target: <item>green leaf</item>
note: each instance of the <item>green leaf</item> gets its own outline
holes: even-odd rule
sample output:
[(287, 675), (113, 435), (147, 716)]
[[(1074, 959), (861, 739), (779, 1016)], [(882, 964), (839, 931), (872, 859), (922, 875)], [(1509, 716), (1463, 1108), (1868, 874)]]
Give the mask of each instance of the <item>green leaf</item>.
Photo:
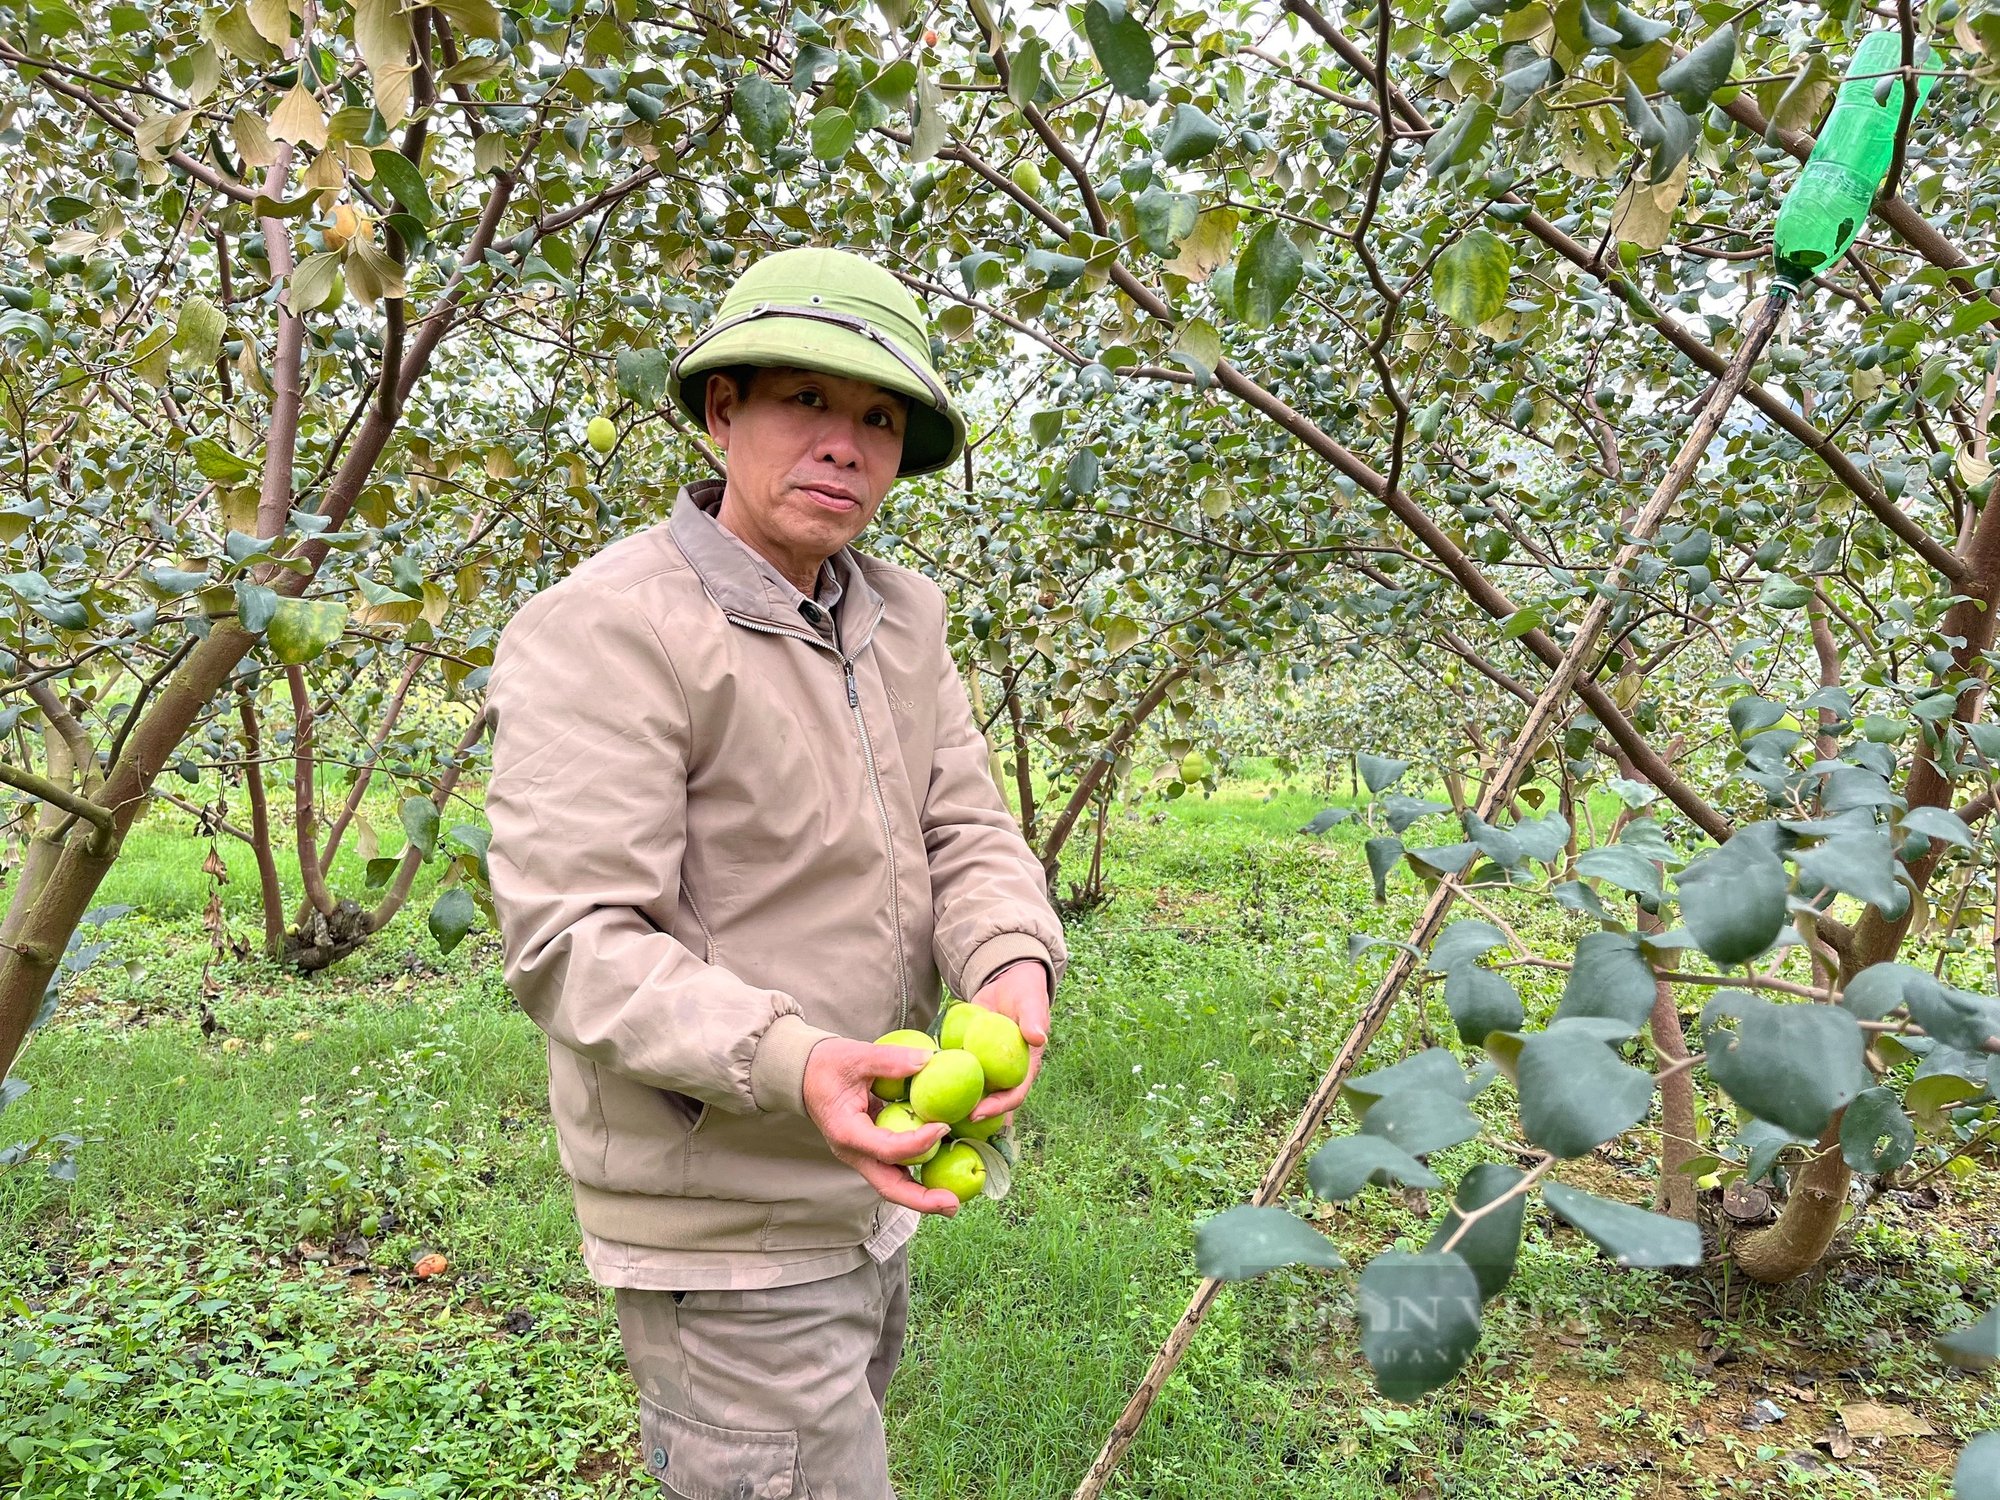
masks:
[(1193, 232), (1197, 220), (1198, 200), (1194, 195), (1170, 191), (1155, 184), (1147, 187), (1133, 202), (1133, 210), (1141, 240), (1152, 254), (1165, 258), (1171, 256), (1179, 242)]
[(1613, 11), (1612, 26), (1619, 34), (1620, 43), (1625, 49), (1632, 50), (1644, 48), (1667, 34), (1672, 29), (1667, 23), (1655, 21), (1642, 16), (1620, 2)]
[(1364, 1270), (1357, 1284), (1362, 1350), (1375, 1375), (1378, 1391), (1391, 1400), (1412, 1401), (1448, 1382), (1463, 1365), (1477, 1343), (1480, 1331), (1480, 1283), (1468, 1263), (1458, 1254), (1389, 1251), (1377, 1257)]
[(1989, 1042), (2000, 1038), (2000, 1005), (1990, 998), (1940, 984), (1929, 988), (1910, 986), (1905, 993), (1905, 1001), (1912, 1019), (1930, 1036), (1946, 1046), (1970, 1053), (1986, 1052)]
[(1169, 166), (1184, 166), (1208, 154), (1222, 142), (1226, 133), (1223, 126), (1195, 105), (1184, 103), (1176, 107), (1161, 149), (1162, 158)]
[(1555, 65), (1552, 57), (1538, 56), (1500, 76), (1501, 96), (1495, 112), (1501, 117), (1511, 117), (1555, 78)]
[(1386, 879), (1404, 855), (1404, 843), (1396, 837), (1370, 838), (1365, 845), (1365, 854), (1374, 883), (1375, 899), (1378, 905), (1386, 902)]
[(1842, 1117), (1840, 1139), (1844, 1159), (1856, 1173), (1876, 1175), (1895, 1171), (1909, 1161), (1916, 1147), (1916, 1130), (1893, 1091), (1879, 1086), (1863, 1090), (1849, 1103)]
[(1765, 576), (1759, 589), (1759, 603), (1771, 608), (1786, 611), (1801, 609), (1807, 606), (1813, 598), (1813, 589), (1781, 573), (1770, 573)]
[(1465, 328), (1475, 329), (1502, 311), (1507, 298), (1512, 259), (1510, 246), (1486, 229), (1472, 229), (1439, 256), (1432, 273), (1433, 298), (1441, 312)]
[(1383, 797), (1381, 804), (1391, 830), (1399, 835), (1415, 822), (1425, 817), (1450, 810), (1451, 804), (1410, 797), (1392, 793)]
[(1226, 1281), (1248, 1280), (1287, 1265), (1302, 1264), (1336, 1269), (1346, 1265), (1330, 1241), (1299, 1218), (1281, 1209), (1239, 1205), (1202, 1221), (1195, 1229), (1196, 1266), (1203, 1277)]
[(0, 1080), (0, 1112), (4, 1112), (6, 1108), (30, 1091), (30, 1084), (19, 1078), (8, 1077)]
[(1084, 16), (1086, 35), (1100, 66), (1116, 91), (1126, 97), (1143, 100), (1149, 97), (1155, 64), (1152, 40), (1144, 26), (1127, 12), (1124, 0), (1088, 0)]
[(1474, 1090), (1462, 1066), (1447, 1048), (1432, 1047), (1390, 1066), (1349, 1080), (1342, 1092), (1350, 1106), (1362, 1115), (1378, 1101), (1395, 1093), (1413, 1089), (1426, 1090), (1449, 1089), (1462, 1099), (1472, 1098)]
[(427, 859), (433, 854), (439, 829), (439, 813), (430, 798), (419, 795), (412, 795), (404, 799), (399, 810), (400, 820), (411, 843)]
[(1661, 91), (1675, 96), (1683, 108), (1691, 113), (1697, 113), (1706, 107), (1712, 94), (1727, 80), (1736, 56), (1737, 41), (1734, 24), (1725, 24), (1692, 51), (1659, 72), (1658, 83)]
[(1835, 1007), (1809, 1003), (1775, 1004), (1752, 994), (1718, 995), (1704, 1010), (1700, 1024), (1710, 1077), (1745, 1110), (1800, 1137), (1817, 1138), (1835, 1111), (1859, 1094), (1872, 1081), (1863, 1059), (1865, 1039), (1853, 1014)]
[(1095, 492), (1099, 486), (1101, 474), (1101, 460), (1094, 448), (1086, 447), (1077, 450), (1068, 461), (1065, 470), (1064, 483), (1070, 493), (1079, 497), (1087, 496)]
[(452, 887), (441, 894), (429, 913), (428, 926), (442, 953), (450, 953), (468, 933), (476, 920), (477, 910), (473, 897), (463, 885)]
[[(2000, 1362), (2000, 1305), (1996, 1305), (1975, 1323), (1935, 1338), (1935, 1345), (1948, 1363), (1958, 1368), (1976, 1371), (1990, 1369)], [(2000, 1463), (2000, 1453), (1996, 1453), (1996, 1463)]]
[(1513, 1194), (1523, 1175), (1520, 1171), (1497, 1163), (1480, 1163), (1469, 1170), (1460, 1182), (1451, 1206), (1424, 1247), (1426, 1253), (1440, 1253), (1468, 1215), (1506, 1197), (1508, 1201), (1473, 1221), (1452, 1251), (1472, 1268), (1483, 1302), (1497, 1295), (1513, 1276), (1523, 1233), (1527, 1194)]
[(371, 889), (381, 888), (394, 876), (401, 863), (400, 858), (395, 856), (385, 856), (367, 861), (364, 877), (366, 886)]
[(857, 132), (856, 121), (847, 111), (838, 107), (830, 107), (812, 116), (810, 126), (811, 151), (814, 157), (822, 162), (833, 163), (842, 160), (853, 146)]
[(1260, 226), (1251, 237), (1238, 260), (1233, 288), (1234, 311), (1239, 320), (1253, 327), (1271, 327), (1299, 287), (1303, 275), (1304, 257), (1282, 224), (1274, 219)]
[(1656, 1001), (1657, 981), (1635, 935), (1622, 932), (1589, 933), (1580, 940), (1555, 1018), (1594, 1017), (1616, 1020), (1635, 1033), (1646, 1025)]
[(649, 348), (620, 350), (615, 358), (616, 387), (620, 396), (644, 407), (657, 406), (664, 396), (669, 373), (669, 360), (663, 351)]
[(1370, 792), (1378, 795), (1398, 782), (1410, 767), (1410, 761), (1389, 759), (1364, 752), (1357, 755), (1356, 759), (1361, 778)]
[(437, 209), (431, 198), (420, 169), (399, 151), (384, 146), (371, 152), (376, 182), (387, 189), (401, 206), (428, 229), (436, 221)]
[(1960, 817), (1947, 809), (1935, 806), (1921, 806), (1910, 810), (1900, 819), (1904, 833), (1920, 833), (1931, 839), (1938, 840), (1968, 849), (1975, 847), (1972, 832)]
[(235, 584), (235, 595), (239, 626), (253, 634), (263, 633), (275, 614), (279, 598), (275, 590), (244, 579)]
[(1719, 964), (1744, 963), (1768, 950), (1785, 925), (1788, 881), (1783, 865), (1769, 847), (1740, 833), (1715, 852), (1688, 865), (1676, 878), (1683, 919), (1703, 951)]
[(1403, 1088), (1369, 1105), (1359, 1126), (1363, 1133), (1381, 1138), (1413, 1156), (1421, 1156), (1475, 1139), (1481, 1127), (1460, 1096), (1447, 1089)]
[(341, 257), (333, 252), (320, 252), (308, 256), (297, 264), (287, 281), (285, 299), (287, 308), (295, 316), (300, 317), (321, 307), (333, 293)]
[(205, 296), (195, 294), (188, 297), (180, 309), (173, 337), (173, 350), (197, 366), (212, 366), (218, 358), (226, 326), (224, 313)]
[(1065, 288), (1080, 279), (1088, 268), (1088, 262), (1083, 258), (1037, 248), (1028, 252), (1025, 261), (1027, 268), (1043, 278), (1047, 286), (1053, 289)]
[(1977, 1435), (1963, 1450), (1955, 1471), (1953, 1494), (1955, 1500), (2000, 1500), (2000, 1430)]
[(1315, 1194), (1330, 1201), (1343, 1201), (1356, 1195), (1366, 1184), (1395, 1185), (1425, 1189), (1441, 1189), (1444, 1183), (1413, 1156), (1381, 1136), (1364, 1134), (1333, 1139), (1315, 1153), (1308, 1165), (1308, 1180)]
[(1908, 1004), (1908, 997), (1914, 991), (1931, 992), (1941, 990), (1941, 983), (1927, 972), (1902, 963), (1878, 963), (1863, 970), (1845, 987), (1839, 1003), (1862, 1021), (1880, 1020), (1894, 1010)]
[(267, 640), (273, 654), (280, 663), (295, 665), (312, 660), (341, 637), (347, 618), (346, 606), (334, 601), (312, 601), (284, 597), (279, 599), (266, 628)]
[(1443, 997), (1462, 1040), (1471, 1045), (1479, 1045), (1494, 1031), (1518, 1031), (1526, 1021), (1523, 1005), (1513, 986), (1502, 976), (1469, 963), (1449, 970)]
[(1663, 896), (1662, 876), (1655, 862), (1638, 851), (1621, 845), (1592, 848), (1580, 855), (1576, 863), (1577, 872), (1582, 876), (1606, 880), (1621, 889), (1644, 898), (1656, 905)]
[(1506, 939), (1499, 929), (1485, 921), (1477, 919), (1459, 919), (1450, 924), (1433, 943), (1427, 967), (1430, 972), (1449, 972), (1463, 965), (1468, 965), (1480, 955), (1506, 943)]
[(1569, 822), (1559, 814), (1551, 814), (1538, 819), (1517, 821), (1511, 830), (1525, 858), (1552, 866), (1566, 850), (1572, 831)]
[(746, 140), (760, 157), (768, 157), (788, 133), (792, 120), (792, 96), (760, 72), (753, 72), (737, 81), (732, 98), (732, 111)]
[(213, 439), (201, 438), (188, 444), (188, 451), (203, 477), (224, 484), (239, 483), (258, 476), (258, 470), (254, 464), (238, 456)]
[(1938, 1072), (1916, 1078), (1906, 1091), (1903, 1103), (1925, 1134), (1948, 1139), (1952, 1128), (1951, 1110), (1966, 1101), (1982, 1097), (1988, 1091), (1984, 1081), (1967, 1078), (1951, 1072)]
[(1561, 1158), (1580, 1157), (1645, 1118), (1655, 1086), (1651, 1074), (1627, 1065), (1610, 1049), (1589, 1018), (1555, 1021), (1547, 1031), (1527, 1036), (1514, 1066), (1523, 1132), (1537, 1145)]
[(1619, 1266), (1657, 1268), (1700, 1265), (1702, 1258), (1702, 1239), (1698, 1225), (1606, 1199), (1551, 1181), (1544, 1181), (1541, 1194), (1552, 1211), (1591, 1240)]
[(1511, 831), (1487, 823), (1476, 813), (1470, 812), (1465, 815), (1465, 827), (1471, 841), (1496, 865), (1504, 869), (1515, 869), (1522, 865), (1526, 855), (1519, 842)]
[(1011, 58), (1007, 89), (1008, 96), (1017, 108), (1025, 110), (1033, 100), (1044, 78), (1044, 60), (1047, 54), (1047, 45), (1040, 37), (1028, 39), (1015, 50)]
[(1454, 170), (1474, 160), (1491, 137), (1496, 121), (1496, 113), (1492, 103), (1472, 97), (1463, 102), (1447, 123), (1431, 137), (1424, 148), (1428, 176), (1434, 181), (1450, 179), (1454, 174)]

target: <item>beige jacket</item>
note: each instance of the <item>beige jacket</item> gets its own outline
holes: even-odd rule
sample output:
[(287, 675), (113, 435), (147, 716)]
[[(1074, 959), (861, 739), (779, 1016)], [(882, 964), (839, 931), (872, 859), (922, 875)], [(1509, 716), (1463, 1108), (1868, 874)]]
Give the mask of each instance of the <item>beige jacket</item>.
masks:
[(629, 1245), (789, 1256), (863, 1242), (881, 1199), (862, 1177), (833, 1157), (802, 1107), (806, 1055), (830, 1033), (867, 1040), (900, 1026), (929, 1026), (944, 982), (968, 996), (1009, 961), (1035, 957), (1059, 980), (1067, 955), (1038, 867), (1001, 800), (946, 641), (943, 595), (920, 574), (844, 551), (835, 648), (802, 619), (710, 517), (722, 484), (710, 480), (683, 490), (669, 520), (611, 545), (523, 607), (501, 634), (487, 691), (493, 733), (489, 865), (509, 989), (549, 1038), (551, 1108), (583, 1228)]

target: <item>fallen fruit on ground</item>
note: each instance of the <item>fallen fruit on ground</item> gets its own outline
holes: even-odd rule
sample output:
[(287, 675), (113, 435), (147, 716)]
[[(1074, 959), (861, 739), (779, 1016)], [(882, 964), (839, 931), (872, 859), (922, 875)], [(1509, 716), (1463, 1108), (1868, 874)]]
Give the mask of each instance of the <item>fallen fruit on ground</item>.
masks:
[[(927, 1052), (936, 1053), (938, 1046), (927, 1033), (912, 1029), (899, 1029), (879, 1037), (875, 1044), (915, 1048)], [(905, 1100), (909, 1097), (910, 1078), (882, 1078), (876, 1080), (871, 1087), (876, 1097), (890, 1102)]]
[(964, 1121), (985, 1093), (985, 1077), (979, 1061), (971, 1052), (960, 1049), (944, 1049), (937, 1052), (919, 1073), (909, 1080), (909, 1100), (912, 1110), (923, 1120), (950, 1124)]
[(925, 1187), (950, 1191), (963, 1203), (983, 1192), (987, 1170), (976, 1150), (966, 1142), (954, 1142), (946, 1147), (922, 1168), (921, 1181)]
[(442, 1274), (448, 1267), (448, 1259), (440, 1253), (432, 1252), (419, 1257), (413, 1265), (413, 1274), (419, 1279), (428, 1279)]
[[(925, 1131), (929, 1130), (929, 1123), (919, 1118), (905, 1102), (887, 1104), (874, 1119), (879, 1128), (900, 1133)], [(943, 1142), (933, 1142), (930, 1146), (915, 1153), (898, 1159), (903, 1165), (918, 1165), (928, 1162), (938, 1154)]]

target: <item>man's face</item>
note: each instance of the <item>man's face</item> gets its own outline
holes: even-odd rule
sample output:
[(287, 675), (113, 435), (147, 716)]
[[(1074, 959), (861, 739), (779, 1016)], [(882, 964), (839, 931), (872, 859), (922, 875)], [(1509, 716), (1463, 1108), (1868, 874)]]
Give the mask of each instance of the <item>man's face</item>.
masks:
[(728, 377), (712, 376), (707, 387), (706, 418), (710, 436), (726, 457), (727, 486), (723, 503), (723, 524), (787, 571), (809, 577), (821, 561), (855, 539), (871, 523), (898, 472), (907, 424), (907, 397), (868, 382), (806, 370), (759, 368), (746, 397)]

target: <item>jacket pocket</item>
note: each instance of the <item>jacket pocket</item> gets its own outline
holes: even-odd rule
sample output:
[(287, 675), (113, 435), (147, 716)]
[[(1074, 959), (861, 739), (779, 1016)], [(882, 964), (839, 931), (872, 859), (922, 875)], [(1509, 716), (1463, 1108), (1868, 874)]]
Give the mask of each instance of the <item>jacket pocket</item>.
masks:
[(770, 1432), (718, 1427), (680, 1415), (640, 1395), (640, 1431), (644, 1462), (648, 1472), (685, 1500), (793, 1500), (797, 1470), (797, 1431)]
[(689, 1139), (700, 1132), (709, 1115), (711, 1107), (708, 1103), (676, 1091), (662, 1090), (664, 1097), (684, 1118), (687, 1126), (686, 1134)]

